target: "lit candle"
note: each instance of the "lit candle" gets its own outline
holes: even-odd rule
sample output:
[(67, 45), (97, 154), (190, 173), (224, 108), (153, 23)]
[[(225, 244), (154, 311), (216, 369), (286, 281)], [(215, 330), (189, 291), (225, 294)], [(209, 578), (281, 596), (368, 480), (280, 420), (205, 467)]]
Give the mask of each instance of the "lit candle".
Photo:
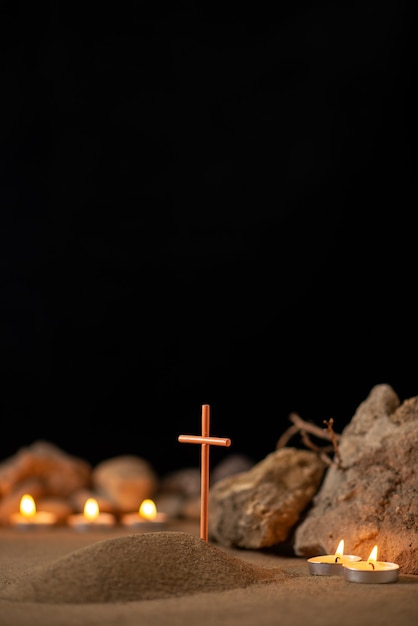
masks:
[(30, 494), (24, 494), (20, 501), (20, 512), (13, 513), (10, 517), (10, 523), (15, 526), (21, 529), (43, 528), (52, 526), (56, 524), (58, 519), (56, 514), (46, 511), (37, 511), (34, 499)]
[(103, 528), (108, 528), (114, 526), (115, 522), (115, 517), (110, 513), (100, 512), (98, 502), (93, 498), (88, 498), (85, 503), (83, 513), (70, 515), (68, 518), (68, 524), (78, 530), (83, 530)]
[(343, 564), (360, 561), (362, 557), (354, 555), (344, 555), (344, 540), (342, 539), (339, 543), (337, 548), (335, 554), (331, 554), (313, 557), (308, 559), (308, 565), (310, 574), (315, 575), (341, 575), (343, 572)]
[(142, 500), (142, 502), (137, 512), (125, 514), (121, 519), (121, 523), (125, 526), (142, 530), (156, 530), (160, 529), (164, 526), (168, 516), (162, 512), (157, 512), (157, 508), (153, 500), (149, 499)]
[(345, 580), (352, 582), (363, 583), (388, 583), (397, 582), (399, 571), (399, 565), (395, 563), (379, 561), (377, 561), (377, 545), (375, 545), (366, 561), (361, 561), (354, 563), (344, 564), (343, 573)]

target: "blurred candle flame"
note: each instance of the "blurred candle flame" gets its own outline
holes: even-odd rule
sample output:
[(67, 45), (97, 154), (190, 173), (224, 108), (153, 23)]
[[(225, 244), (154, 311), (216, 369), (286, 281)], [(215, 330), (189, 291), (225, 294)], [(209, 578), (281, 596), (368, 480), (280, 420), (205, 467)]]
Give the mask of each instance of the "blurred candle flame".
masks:
[(342, 539), (339, 543), (335, 553), (335, 556), (342, 556), (344, 553), (344, 539)]
[(34, 517), (36, 513), (36, 505), (34, 500), (32, 496), (28, 494), (22, 496), (20, 503), (20, 512), (23, 516), (28, 517)]
[(146, 520), (151, 520), (155, 519), (157, 512), (155, 503), (150, 499), (147, 499), (143, 500), (139, 508), (139, 515), (143, 518), (148, 519)]
[(376, 544), (370, 553), (370, 554), (367, 560), (369, 561), (367, 562), (374, 562), (374, 564), (377, 560), (377, 552), (378, 548)]
[(85, 503), (84, 508), (84, 515), (88, 520), (92, 520), (96, 519), (99, 515), (99, 507), (97, 501), (93, 498), (88, 498)]

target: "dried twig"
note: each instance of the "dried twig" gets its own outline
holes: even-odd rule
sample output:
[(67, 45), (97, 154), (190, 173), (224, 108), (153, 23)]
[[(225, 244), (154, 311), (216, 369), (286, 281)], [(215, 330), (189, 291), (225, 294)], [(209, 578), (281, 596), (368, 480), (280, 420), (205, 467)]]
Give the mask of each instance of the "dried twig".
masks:
[(304, 443), (306, 447), (312, 450), (317, 453), (324, 462), (328, 465), (334, 465), (332, 459), (328, 456), (327, 452), (329, 452), (332, 450), (332, 446), (324, 447), (322, 448), (314, 444), (310, 439), (308, 435), (305, 431), (301, 431), (301, 436)]
[[(276, 450), (285, 447), (291, 438), (299, 432), (306, 447), (316, 452), (326, 464), (341, 467), (341, 459), (338, 448), (338, 442), (341, 436), (333, 431), (333, 426), (334, 420), (324, 421), (328, 428), (323, 429), (311, 423), (304, 421), (297, 413), (290, 413), (289, 418), (293, 424), (285, 431), (279, 439), (276, 445)], [(319, 446), (312, 442), (309, 435), (312, 435), (320, 439), (325, 439), (331, 442), (332, 446)], [(336, 462), (328, 455), (333, 451)]]
[(338, 446), (338, 440), (340, 439), (340, 435), (338, 435), (334, 432), (333, 427), (334, 421), (332, 417), (330, 420), (323, 420), (323, 423), (327, 425), (327, 429), (323, 431), (329, 433), (329, 436), (332, 442), (335, 457), (337, 458), (337, 463), (338, 467), (341, 467), (341, 458)]

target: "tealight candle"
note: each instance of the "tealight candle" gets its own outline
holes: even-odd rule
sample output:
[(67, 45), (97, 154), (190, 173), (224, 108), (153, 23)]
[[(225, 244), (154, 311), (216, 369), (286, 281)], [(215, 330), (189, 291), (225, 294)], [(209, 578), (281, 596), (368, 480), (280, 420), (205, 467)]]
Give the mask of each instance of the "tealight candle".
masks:
[(141, 504), (137, 512), (125, 514), (121, 519), (121, 523), (125, 526), (127, 526), (141, 530), (156, 530), (160, 529), (164, 526), (167, 519), (167, 515), (161, 512), (157, 512), (156, 504), (150, 499), (145, 499)]
[(308, 559), (308, 565), (310, 574), (315, 575), (341, 575), (343, 572), (343, 565), (346, 563), (361, 561), (361, 557), (354, 555), (344, 555), (344, 540), (342, 539), (339, 543), (337, 548), (335, 554), (331, 555), (332, 554), (313, 557)]
[(10, 522), (12, 525), (24, 530), (36, 528), (42, 528), (49, 527), (56, 524), (58, 519), (56, 514), (48, 511), (37, 511), (34, 499), (30, 494), (24, 494), (20, 501), (20, 512), (12, 513), (10, 517)]
[(88, 498), (85, 503), (83, 513), (70, 515), (67, 520), (69, 525), (78, 530), (82, 531), (92, 529), (108, 528), (114, 526), (115, 522), (115, 517), (110, 513), (100, 512), (97, 501), (93, 498)]
[(397, 581), (399, 572), (399, 565), (395, 563), (379, 561), (377, 561), (377, 545), (375, 545), (366, 561), (361, 561), (349, 564), (344, 564), (343, 573), (345, 580), (352, 582), (363, 583), (391, 583)]

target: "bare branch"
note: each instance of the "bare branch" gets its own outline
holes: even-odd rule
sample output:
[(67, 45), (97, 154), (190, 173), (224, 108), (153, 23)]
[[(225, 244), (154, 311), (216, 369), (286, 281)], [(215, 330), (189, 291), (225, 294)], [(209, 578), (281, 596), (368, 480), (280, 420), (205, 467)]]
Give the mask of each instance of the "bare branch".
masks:
[(283, 433), (277, 442), (276, 447), (276, 449), (279, 449), (285, 447), (290, 439), (299, 432), (299, 427), (295, 425), (292, 425)]
[[(290, 439), (298, 433), (300, 433), (303, 442), (306, 447), (316, 452), (324, 462), (331, 466), (341, 467), (341, 459), (338, 448), (338, 441), (341, 436), (334, 432), (333, 427), (334, 420), (332, 418), (328, 421), (324, 420), (327, 428), (323, 429), (311, 423), (304, 421), (297, 413), (290, 413), (289, 418), (292, 424), (281, 436), (277, 442), (276, 449), (282, 448), (286, 446)], [(320, 439), (325, 439), (331, 442), (332, 446), (319, 446), (312, 442), (309, 435), (315, 436)], [(328, 455), (333, 452), (337, 462), (336, 462)]]
[[(303, 430), (321, 439), (325, 439), (331, 441), (333, 440), (333, 435), (336, 439), (340, 439), (340, 435), (335, 434), (331, 429), (332, 433), (325, 429), (323, 429), (311, 423), (304, 421), (299, 415), (295, 413), (291, 413), (289, 418), (293, 423), (299, 430)], [(330, 422), (334, 422), (331, 419)]]
[(330, 420), (323, 420), (323, 423), (326, 424), (327, 428), (326, 432), (328, 432), (331, 439), (334, 451), (335, 456), (337, 459), (337, 464), (340, 468), (341, 464), (341, 458), (338, 446), (338, 443), (337, 438), (339, 441), (340, 437), (341, 436), (335, 434), (333, 427), (334, 421), (332, 417)]

